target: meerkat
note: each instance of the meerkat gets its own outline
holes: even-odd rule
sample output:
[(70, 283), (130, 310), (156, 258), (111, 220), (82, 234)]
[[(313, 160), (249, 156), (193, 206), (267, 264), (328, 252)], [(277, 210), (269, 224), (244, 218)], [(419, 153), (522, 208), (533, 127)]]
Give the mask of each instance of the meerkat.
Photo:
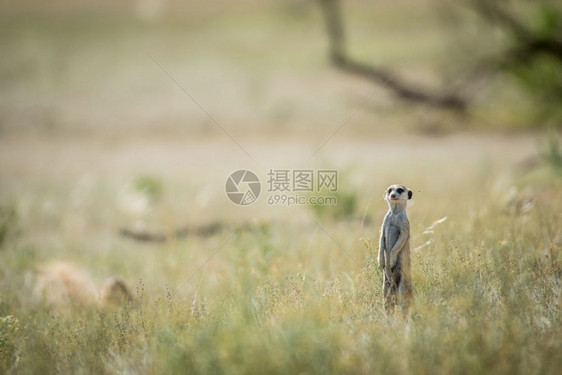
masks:
[(385, 305), (387, 309), (395, 307), (398, 297), (407, 305), (412, 297), (412, 290), (410, 274), (410, 230), (409, 221), (406, 212), (407, 201), (411, 199), (413, 195), (412, 191), (402, 185), (390, 185), (384, 194), (384, 199), (388, 204), (389, 210), (384, 218), (380, 232), (380, 241), (378, 257), (378, 263), (380, 268), (384, 271), (383, 284), (383, 294), (385, 298)]

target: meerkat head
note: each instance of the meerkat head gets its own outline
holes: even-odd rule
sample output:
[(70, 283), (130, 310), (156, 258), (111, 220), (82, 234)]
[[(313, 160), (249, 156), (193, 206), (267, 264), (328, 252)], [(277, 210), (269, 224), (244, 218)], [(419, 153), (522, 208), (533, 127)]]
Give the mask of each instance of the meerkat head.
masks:
[(408, 200), (412, 198), (413, 192), (409, 189), (403, 185), (396, 185), (396, 184), (388, 187), (384, 195), (384, 199), (390, 204), (394, 204), (401, 203), (405, 204)]

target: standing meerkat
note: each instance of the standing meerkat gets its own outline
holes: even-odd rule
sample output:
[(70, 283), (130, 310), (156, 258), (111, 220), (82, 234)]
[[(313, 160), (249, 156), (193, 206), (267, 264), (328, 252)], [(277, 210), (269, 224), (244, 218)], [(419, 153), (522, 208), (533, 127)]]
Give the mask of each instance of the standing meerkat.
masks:
[(380, 233), (380, 241), (378, 257), (379, 266), (384, 270), (383, 291), (385, 299), (385, 305), (388, 309), (394, 307), (399, 296), (407, 304), (412, 297), (412, 290), (410, 274), (410, 228), (408, 218), (406, 212), (407, 201), (412, 198), (413, 192), (403, 185), (392, 185), (385, 191), (384, 198), (389, 205), (389, 210), (384, 218)]

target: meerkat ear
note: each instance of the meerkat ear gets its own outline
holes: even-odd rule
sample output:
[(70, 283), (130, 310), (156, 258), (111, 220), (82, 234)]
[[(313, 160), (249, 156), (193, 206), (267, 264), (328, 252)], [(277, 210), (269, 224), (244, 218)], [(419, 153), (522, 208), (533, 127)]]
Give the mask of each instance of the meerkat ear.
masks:
[(413, 192), (410, 190), (408, 190), (408, 199), (411, 199), (413, 195)]

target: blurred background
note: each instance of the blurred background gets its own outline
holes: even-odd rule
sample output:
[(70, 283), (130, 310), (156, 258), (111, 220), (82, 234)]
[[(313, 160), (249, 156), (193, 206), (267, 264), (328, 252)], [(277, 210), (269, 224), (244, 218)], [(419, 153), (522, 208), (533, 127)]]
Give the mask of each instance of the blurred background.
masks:
[[(224, 193), (224, 181), (232, 171), (243, 168), (253, 169), (265, 185), (269, 168), (338, 168), (345, 211), (377, 217), (385, 210), (379, 194), (388, 185), (399, 181), (425, 193), (454, 195), (481, 183), (484, 175), (520, 165), (533, 167), (545, 161), (559, 169), (560, 157), (557, 134), (562, 118), (561, 19), (559, 2), (425, 1), (238, 1), (178, 1), (168, 0), (49, 2), (26, 0), (1, 4), (0, 115), (0, 196), (6, 223), (14, 212), (28, 242), (38, 243), (44, 257), (70, 255), (63, 244), (70, 239), (79, 247), (111, 248), (121, 229), (171, 234), (185, 226), (239, 225), (249, 213), (229, 202)], [(267, 206), (263, 198), (257, 217), (268, 220), (299, 217), (303, 207), (286, 210)], [(510, 182), (500, 182), (499, 192)]]
[[(230, 204), (224, 193), (224, 182), (233, 169), (253, 169), (264, 182), (270, 168), (338, 168), (344, 197), (360, 217), (379, 216), (385, 210), (379, 194), (390, 183), (401, 182), (435, 196), (448, 193), (450, 197), (479, 185), (485, 176), (518, 167), (531, 168), (547, 163), (559, 170), (561, 161), (557, 135), (562, 120), (561, 7), (556, 1), (400, 1), (196, 1), (146, 0), (116, 2), (102, 1), (22, 1), (1, 3), (0, 114), (0, 196), (5, 223), (15, 215), (27, 241), (37, 244), (42, 257), (73, 254), (64, 244), (70, 240), (78, 250), (90, 246), (110, 251), (120, 230), (134, 228), (143, 231), (172, 233), (186, 225), (238, 224), (249, 212)], [(299, 210), (273, 209), (261, 201), (259, 218), (299, 217)], [(508, 188), (509, 182), (492, 182), (498, 191)]]
[[(1, 129), (3, 134), (65, 135), (113, 138), (174, 135), (212, 137), (218, 134), (203, 112), (191, 103), (159, 68), (158, 63), (206, 109), (237, 136), (298, 135), (330, 131), (346, 118), (379, 86), (381, 91), (358, 115), (344, 135), (388, 135), (390, 128), (410, 132), (453, 130), (466, 126), (482, 129), (526, 129), (560, 124), (560, 11), (556, 1), (464, 1), (458, 2), (428, 1), (378, 2), (322, 0), (252, 1), (198, 1), (144, 0), (115, 3), (100, 1), (23, 1), (2, 3), (2, 106)], [(430, 108), (457, 110), (462, 106), (471, 109), (468, 116), (453, 119)], [(447, 94), (460, 101), (459, 106), (435, 105), (436, 100)], [(405, 89), (429, 97), (424, 100), (392, 88), (390, 77)], [(360, 66), (382, 74), (374, 76)]]
[[(9, 201), (26, 181), (67, 184), (66, 178), (92, 182), (107, 175), (135, 178), (142, 175), (188, 180), (191, 191), (184, 205), (174, 205), (184, 212), (197, 210), (196, 202), (223, 203), (222, 178), (238, 167), (258, 168), (295, 167), (295, 163), (325, 163), (347, 168), (354, 163), (383, 164), (392, 153), (417, 162), (414, 150), (452, 156), (459, 143), (471, 151), (457, 157), (482, 157), (487, 150), (513, 149), (515, 159), (531, 158), (545, 129), (559, 129), (562, 117), (561, 34), (560, 5), (555, 1), (460, 1), (306, 1), (178, 1), (168, 0), (49, 2), (26, 0), (1, 3), (0, 116), (2, 198)], [(377, 191), (389, 183), (371, 179)]]

